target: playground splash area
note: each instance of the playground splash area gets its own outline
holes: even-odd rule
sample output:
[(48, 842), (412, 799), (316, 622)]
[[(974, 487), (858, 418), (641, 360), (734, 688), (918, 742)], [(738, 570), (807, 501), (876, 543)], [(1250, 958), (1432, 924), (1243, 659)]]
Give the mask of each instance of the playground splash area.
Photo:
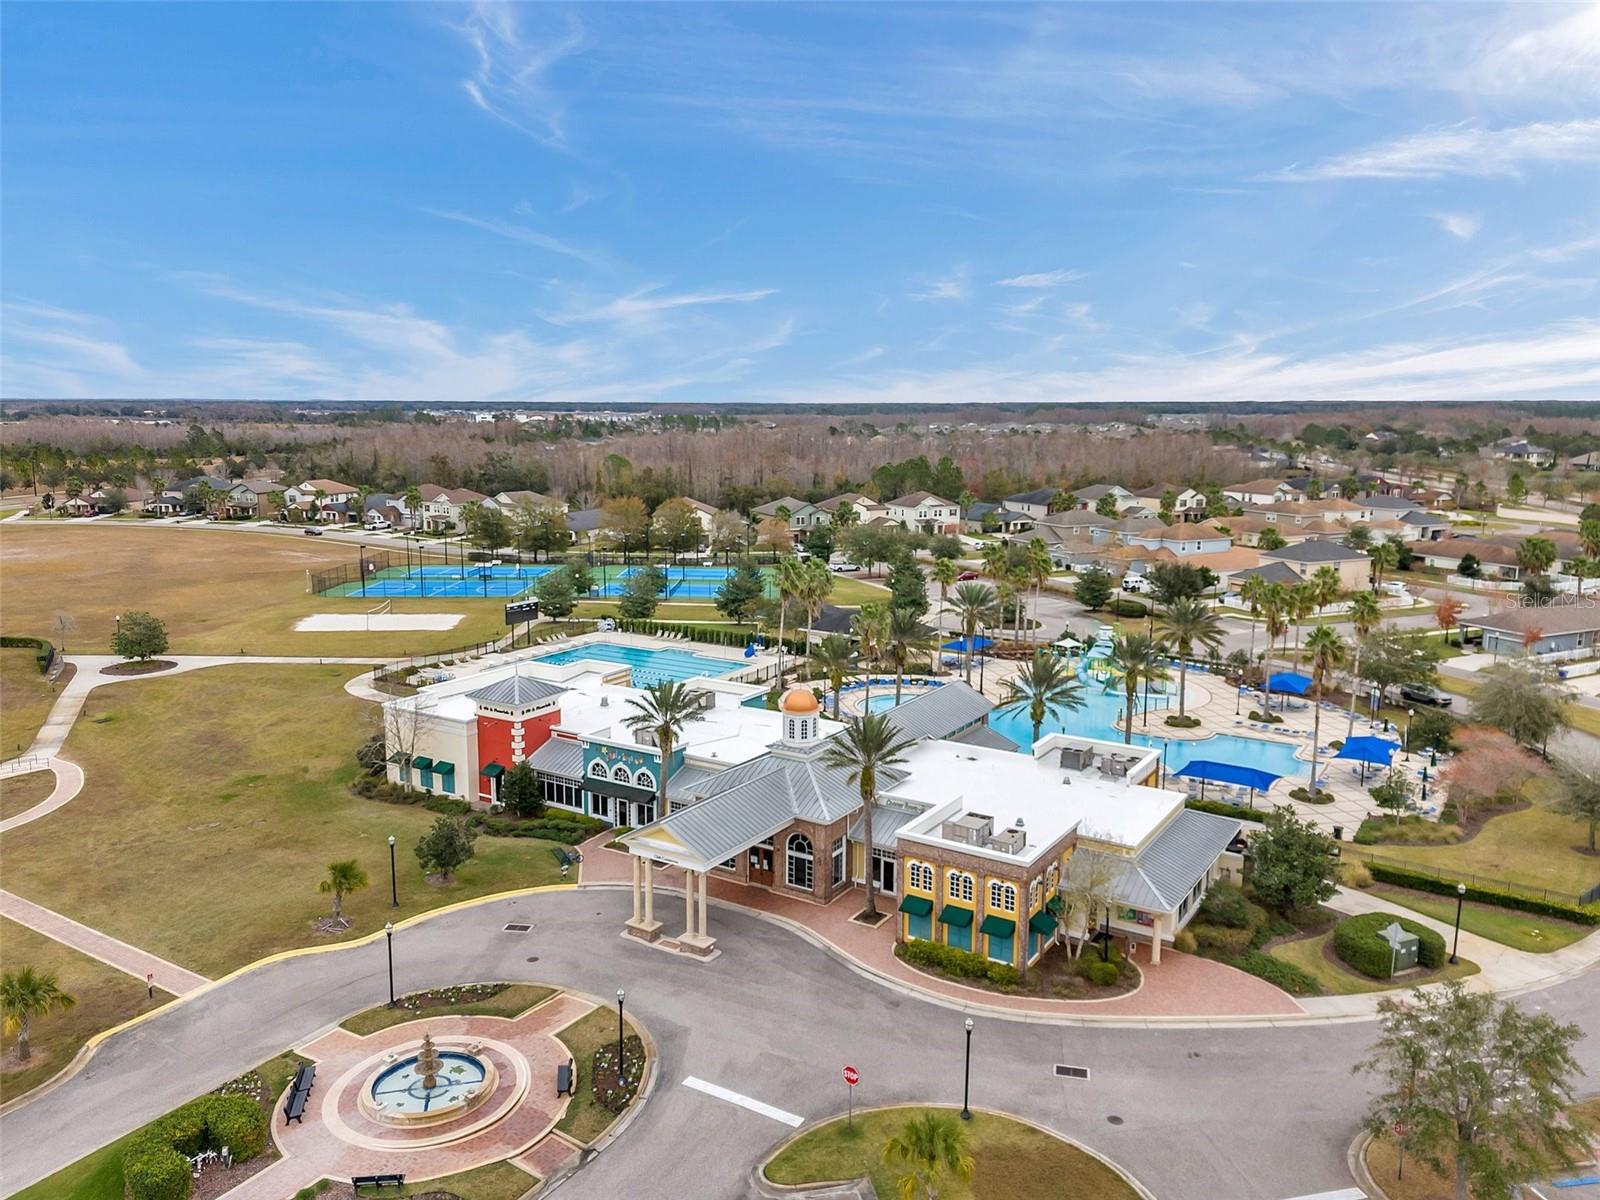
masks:
[[(320, 589), (320, 595), (353, 598), (514, 599), (531, 592), (542, 576), (563, 567), (558, 563), (525, 564), (479, 563), (418, 565), (394, 561), (353, 572), (341, 571), (337, 580)], [(666, 583), (660, 598), (670, 601), (710, 603), (735, 568), (692, 565), (656, 566)], [(590, 568), (595, 583), (589, 598), (614, 599), (623, 595), (630, 580), (648, 567), (603, 564)], [(770, 575), (764, 573), (768, 594), (772, 594)]]

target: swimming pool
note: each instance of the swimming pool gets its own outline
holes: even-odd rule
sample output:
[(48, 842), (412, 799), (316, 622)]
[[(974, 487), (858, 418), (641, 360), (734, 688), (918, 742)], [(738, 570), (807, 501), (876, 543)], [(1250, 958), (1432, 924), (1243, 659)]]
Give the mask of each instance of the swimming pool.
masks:
[[(1211, 760), (1255, 768), (1287, 778), (1302, 778), (1309, 772), (1309, 763), (1296, 758), (1296, 745), (1230, 734), (1217, 734), (1201, 740), (1166, 738), (1166, 768), (1169, 773), (1180, 770), (1193, 760)], [(1121, 714), (1124, 701), (1119, 690), (1106, 691), (1092, 684), (1086, 690), (1084, 707), (1074, 712), (1046, 716), (1040, 736), (1060, 732), (1110, 741), (1123, 741), (1123, 735), (1114, 722)], [(1026, 707), (1008, 711), (997, 709), (991, 713), (987, 724), (1025, 750), (1032, 745), (1032, 724)], [(1142, 711), (1135, 709), (1135, 731), (1130, 743), (1143, 747), (1160, 749), (1164, 739), (1158, 735), (1169, 697), (1151, 693), (1149, 725), (1144, 725)]]
[(733, 673), (742, 665), (739, 661), (699, 655), (691, 652), (673, 649), (655, 649), (603, 641), (587, 643), (539, 656), (537, 662), (561, 664), (583, 661), (631, 667), (634, 686), (644, 686), (665, 680), (680, 681), (701, 676), (721, 677)]

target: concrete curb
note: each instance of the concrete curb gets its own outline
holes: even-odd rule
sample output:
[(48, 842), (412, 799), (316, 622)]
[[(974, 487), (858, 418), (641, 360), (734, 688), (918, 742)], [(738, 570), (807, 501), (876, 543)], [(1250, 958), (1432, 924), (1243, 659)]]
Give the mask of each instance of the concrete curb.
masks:
[(1366, 1150), (1372, 1139), (1372, 1134), (1362, 1131), (1353, 1141), (1347, 1151), (1347, 1166), (1357, 1186), (1366, 1192), (1371, 1200), (1389, 1200), (1388, 1194), (1376, 1184), (1366, 1166), (1365, 1161)]
[[(751, 1169), (751, 1182), (758, 1192), (775, 1200), (847, 1188), (859, 1183), (859, 1179), (827, 1181), (798, 1185), (781, 1185), (765, 1180), (764, 1168), (789, 1145), (820, 1128), (838, 1121), (843, 1114), (836, 1114), (810, 1123), (786, 1137)], [(1156, 1200), (1155, 1195), (1127, 1170), (1104, 1154), (1074, 1138), (1032, 1120), (1004, 1110), (972, 1106), (971, 1111), (1016, 1122), (1064, 1143), (1100, 1162), (1126, 1182), (1142, 1200)], [(933, 1103), (917, 1104), (898, 1103), (857, 1108), (853, 1111), (862, 1114), (912, 1108), (942, 1109), (956, 1112), (960, 1109), (953, 1104)]]

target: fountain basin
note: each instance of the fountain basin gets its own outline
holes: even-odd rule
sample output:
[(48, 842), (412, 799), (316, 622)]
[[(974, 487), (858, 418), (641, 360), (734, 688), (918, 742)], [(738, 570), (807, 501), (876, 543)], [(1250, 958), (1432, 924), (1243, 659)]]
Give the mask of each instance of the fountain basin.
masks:
[(453, 1120), (475, 1109), (493, 1094), (498, 1079), (495, 1067), (487, 1058), (461, 1050), (440, 1049), (437, 1054), (439, 1065), (433, 1085), (428, 1087), (424, 1074), (418, 1069), (419, 1055), (412, 1052), (380, 1068), (358, 1092), (358, 1104), (363, 1115), (376, 1122), (395, 1126), (420, 1127)]

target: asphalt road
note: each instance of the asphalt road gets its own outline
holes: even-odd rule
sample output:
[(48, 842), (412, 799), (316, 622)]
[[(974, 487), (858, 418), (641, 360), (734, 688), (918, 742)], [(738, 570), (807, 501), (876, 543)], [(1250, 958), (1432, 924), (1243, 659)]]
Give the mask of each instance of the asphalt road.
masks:
[[(628, 1132), (563, 1186), (570, 1199), (681, 1196), (705, 1200), (748, 1196), (748, 1171), (790, 1128), (776, 1121), (681, 1085), (691, 1075), (813, 1120), (844, 1108), (843, 1064), (860, 1070), (857, 1104), (962, 1099), (962, 1013), (886, 989), (785, 930), (738, 910), (715, 906), (711, 921), (724, 953), (710, 964), (687, 961), (621, 938), (626, 891), (585, 890), (533, 896), (450, 913), (396, 935), (396, 987), (404, 991), (462, 981), (500, 979), (552, 982), (605, 998), (626, 987), (629, 1010), (646, 1024), (662, 1054), (657, 1088)], [(1350, 1186), (1343, 1158), (1363, 1110), (1367, 1083), (1349, 1072), (1374, 1035), (1371, 1023), (1252, 1029), (1141, 1029), (1027, 1024), (978, 1016), (973, 1041), (972, 1103), (1023, 1114), (1093, 1146), (1133, 1171), (1161, 1200), (1272, 1200)], [(109, 1040), (77, 1077), (0, 1120), (0, 1191), (8, 1195), (139, 1124), (387, 996), (382, 941), (350, 950), (298, 957), (247, 973)], [(1600, 1007), (1600, 973), (1524, 1000), (1594, 1027)], [(1057, 1079), (1055, 1063), (1089, 1066), (1089, 1083)], [(1579, 1049), (1588, 1070), (1600, 1070), (1600, 1038)], [(534, 923), (528, 935), (501, 931), (513, 917)]]

